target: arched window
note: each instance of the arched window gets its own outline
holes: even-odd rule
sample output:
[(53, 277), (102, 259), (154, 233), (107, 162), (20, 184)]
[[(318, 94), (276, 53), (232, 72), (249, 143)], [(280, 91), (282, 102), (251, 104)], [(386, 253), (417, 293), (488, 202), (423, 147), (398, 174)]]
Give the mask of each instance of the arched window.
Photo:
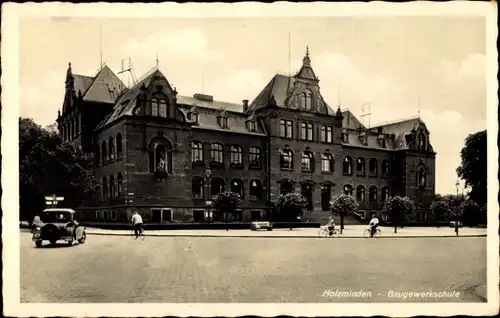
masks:
[(113, 175), (111, 175), (110, 178), (109, 182), (110, 184), (110, 189), (109, 187), (110, 193), (110, 198), (116, 197), (115, 196), (115, 180)]
[(153, 99), (151, 103), (151, 115), (154, 116), (158, 116), (159, 114), (159, 106), (158, 101), (159, 100)]
[(159, 116), (162, 117), (167, 117), (167, 104), (165, 100), (160, 100), (159, 107)]
[(389, 197), (389, 188), (387, 187), (383, 187), (381, 191), (381, 202), (384, 203)]
[(261, 181), (259, 180), (251, 180), (250, 183), (250, 200), (253, 201), (258, 201), (262, 200), (262, 188)]
[(350, 156), (346, 156), (343, 161), (343, 174), (346, 175), (351, 175), (352, 173), (352, 158)]
[(223, 164), (224, 162), (223, 150), (223, 146), (221, 144), (217, 143), (213, 143), (212, 145), (211, 143), (210, 153), (210, 157), (211, 163), (216, 164)]
[(322, 156), (322, 171), (325, 172), (333, 172), (334, 170), (334, 162), (333, 155), (329, 153), (323, 153)]
[(123, 156), (123, 152), (122, 137), (121, 133), (118, 133), (116, 138), (117, 158), (119, 160), (121, 160)]
[(421, 151), (425, 151), (426, 149), (426, 138), (423, 132), (420, 132), (417, 138), (417, 150)]
[(203, 146), (201, 142), (195, 141), (191, 143), (191, 159), (193, 164), (199, 164), (203, 163)]
[(332, 185), (328, 183), (321, 185), (321, 203), (322, 211), (329, 211), (330, 209), (330, 202), (332, 194), (331, 193), (332, 189)]
[(285, 195), (293, 192), (293, 186), (291, 182), (287, 181), (284, 181), (280, 183), (280, 195)]
[(244, 189), (242, 180), (238, 179), (233, 179), (231, 182), (231, 191), (240, 195), (240, 199), (244, 197)]
[(352, 196), (353, 194), (353, 186), (349, 184), (345, 185), (344, 186), (344, 194)]
[(204, 183), (203, 178), (199, 177), (193, 177), (192, 182), (192, 193), (193, 199), (203, 199), (203, 191)]
[(360, 176), (365, 176), (365, 159), (361, 157), (358, 157), (356, 161), (356, 174)]
[(387, 160), (383, 160), (382, 163), (382, 177), (388, 177), (389, 175), (389, 161)]
[(109, 140), (109, 145), (108, 143), (109, 151), (109, 157), (110, 161), (113, 161), (114, 159), (114, 141), (112, 137), (110, 137)]
[(309, 211), (313, 210), (313, 193), (314, 187), (312, 183), (308, 182), (304, 182), (301, 186), (301, 193), (307, 200), (307, 210)]
[(105, 201), (108, 197), (108, 186), (107, 179), (108, 178), (104, 177), (102, 179), (102, 196)]
[(419, 165), (418, 169), (417, 170), (417, 177), (416, 179), (417, 183), (417, 187), (424, 188), (427, 186), (427, 178), (426, 167), (423, 165)]
[(356, 189), (356, 200), (360, 203), (365, 203), (365, 187), (361, 185), (358, 185)]
[(376, 203), (377, 201), (377, 190), (376, 186), (371, 186), (369, 189), (369, 199), (370, 203)]
[(219, 177), (215, 178), (212, 178), (211, 181), (211, 195), (214, 196), (224, 191), (224, 188), (225, 184), (223, 179)]
[(161, 140), (155, 142), (150, 145), (148, 153), (149, 159), (149, 172), (153, 173), (156, 172), (161, 171), (169, 173), (172, 173), (172, 168), (173, 164), (172, 159), (172, 150), (171, 146), (169, 142), (165, 140)]
[(289, 149), (283, 149), (285, 150), (280, 150), (281, 154), (280, 155), (280, 165), (281, 169), (292, 170), (293, 168), (293, 152)]
[(261, 149), (257, 147), (251, 147), (249, 151), (249, 163), (250, 167), (259, 168), (261, 165)]
[(121, 197), (123, 193), (123, 177), (121, 173), (118, 173), (117, 180), (117, 197)]
[(230, 149), (230, 165), (237, 166), (242, 166), (242, 148), (239, 146), (231, 146)]
[(101, 159), (100, 149), (99, 145), (96, 145), (95, 148), (95, 155), (94, 153), (95, 165), (98, 166), (99, 166)]
[(377, 163), (377, 159), (372, 158), (372, 159), (369, 160), (369, 173), (370, 177), (377, 177), (378, 167)]
[(313, 159), (314, 158), (312, 153), (308, 151), (307, 151), (302, 154), (302, 161), (301, 163), (302, 171), (307, 172), (312, 172), (314, 168), (314, 164)]
[(102, 163), (103, 165), (107, 163), (108, 159), (107, 152), (107, 146), (106, 141), (103, 141), (102, 144)]
[(312, 94), (310, 91), (306, 90), (302, 95), (302, 100), (303, 108), (306, 110), (311, 110), (313, 109), (312, 104)]

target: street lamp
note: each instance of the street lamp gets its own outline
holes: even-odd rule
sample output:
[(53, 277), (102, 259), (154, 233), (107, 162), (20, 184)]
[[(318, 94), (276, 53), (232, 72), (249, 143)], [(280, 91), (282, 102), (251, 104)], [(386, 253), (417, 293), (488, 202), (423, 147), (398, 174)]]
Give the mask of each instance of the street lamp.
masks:
[(456, 185), (455, 183), (457, 194), (456, 198), (456, 202), (455, 225), (455, 232), (458, 237), (459, 232), (458, 227), (458, 223), (459, 205), (459, 188), (460, 184), (458, 180), (457, 179)]
[(208, 211), (207, 213), (208, 223), (210, 223), (211, 216), (211, 212), (210, 208), (212, 204), (212, 202), (210, 199), (210, 189), (211, 175), (212, 173), (208, 165), (208, 160), (207, 163), (207, 168), (205, 172), (206, 190), (205, 192), (207, 193), (206, 196), (207, 199), (205, 203), (206, 203)]

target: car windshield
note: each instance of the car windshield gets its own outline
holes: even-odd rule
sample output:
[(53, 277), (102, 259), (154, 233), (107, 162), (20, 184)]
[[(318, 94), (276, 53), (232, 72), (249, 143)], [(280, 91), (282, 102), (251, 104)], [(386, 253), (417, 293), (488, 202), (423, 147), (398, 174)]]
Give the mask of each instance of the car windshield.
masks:
[(60, 211), (54, 210), (56, 211), (45, 211), (41, 213), (40, 218), (42, 222), (47, 223), (57, 222), (59, 223), (66, 222), (70, 222), (72, 219), (72, 213), (68, 211)]

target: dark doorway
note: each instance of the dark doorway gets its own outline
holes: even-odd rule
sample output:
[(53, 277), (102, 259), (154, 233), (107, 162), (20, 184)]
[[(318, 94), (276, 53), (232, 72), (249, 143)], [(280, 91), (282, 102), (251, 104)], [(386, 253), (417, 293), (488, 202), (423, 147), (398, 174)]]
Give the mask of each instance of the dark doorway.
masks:
[(307, 209), (308, 211), (312, 211), (313, 209), (313, 185), (310, 183), (306, 183), (302, 184), (301, 194), (307, 199)]
[(204, 219), (204, 215), (205, 211), (203, 210), (194, 210), (193, 213), (193, 218), (194, 222), (203, 222), (205, 218)]
[(331, 192), (331, 188), (332, 188), (330, 184), (323, 184), (321, 190), (321, 199), (322, 211), (329, 211), (330, 209)]
[(151, 219), (153, 223), (160, 223), (162, 220), (162, 210), (160, 209), (152, 209), (152, 217)]
[(261, 221), (261, 211), (256, 210), (252, 210), (254, 211), (251, 211), (251, 221)]

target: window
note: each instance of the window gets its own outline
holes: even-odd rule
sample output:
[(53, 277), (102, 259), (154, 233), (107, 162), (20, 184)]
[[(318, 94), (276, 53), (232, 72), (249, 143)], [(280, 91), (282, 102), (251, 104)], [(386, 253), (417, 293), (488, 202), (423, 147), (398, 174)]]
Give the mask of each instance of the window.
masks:
[(365, 203), (365, 187), (361, 185), (359, 185), (356, 190), (356, 199), (358, 202), (359, 203)]
[(417, 183), (417, 187), (424, 188), (427, 186), (426, 170), (425, 166), (421, 165), (420, 165), (417, 170), (417, 177), (416, 179)]
[(248, 122), (248, 127), (251, 132), (255, 132), (256, 130), (256, 122), (252, 120)]
[(288, 181), (283, 181), (285, 182), (281, 182), (280, 187), (280, 195), (285, 195), (293, 192), (293, 187), (292, 183)]
[(153, 99), (151, 103), (151, 115), (154, 116), (158, 116), (159, 112), (159, 108), (158, 101), (155, 99)]
[(350, 156), (346, 156), (343, 161), (343, 174), (346, 175), (351, 175), (352, 173), (352, 158)]
[(221, 128), (228, 128), (228, 118), (223, 116), (221, 117), (219, 117), (220, 123)]
[(191, 118), (190, 120), (196, 124), (200, 123), (199, 122), (199, 114), (197, 113), (193, 113), (191, 114)]
[(103, 165), (107, 163), (108, 158), (107, 157), (107, 148), (106, 141), (103, 141), (102, 144), (102, 163)]
[(372, 158), (372, 159), (369, 160), (369, 173), (370, 177), (377, 177), (377, 160)]
[(301, 139), (303, 140), (312, 141), (313, 139), (313, 125), (312, 123), (308, 123), (302, 122), (301, 125)]
[(312, 172), (314, 167), (313, 166), (313, 155), (311, 152), (307, 151), (302, 154), (302, 161), (301, 168), (302, 166), (302, 171), (307, 172)]
[(215, 143), (211, 145), (210, 152), (210, 157), (211, 163), (218, 164), (222, 164), (224, 163), (223, 154), (223, 147), (222, 145), (218, 143)]
[(254, 180), (250, 181), (250, 200), (253, 201), (258, 201), (262, 200), (262, 186), (260, 180)]
[(283, 149), (285, 150), (280, 150), (281, 154), (280, 155), (280, 165), (281, 169), (293, 170), (293, 153), (292, 151), (288, 149)]
[(99, 157), (101, 156), (100, 153), (100, 149), (99, 145), (96, 145), (95, 148), (95, 155), (94, 153), (95, 165), (98, 166), (99, 166), (101, 158)]
[(233, 179), (231, 182), (231, 191), (240, 195), (240, 199), (244, 197), (244, 189), (242, 180), (238, 179)]
[(111, 198), (115, 197), (115, 182), (113, 174), (112, 176), (111, 174), (109, 182), (110, 184), (110, 189), (109, 187), (110, 192), (110, 196), (109, 197)]
[(353, 188), (352, 185), (345, 185), (344, 188), (344, 194), (352, 196), (353, 192)]
[(334, 164), (333, 155), (332, 155), (329, 153), (323, 153), (322, 156), (322, 172), (333, 172), (334, 170)]
[(117, 160), (121, 160), (123, 156), (122, 139), (122, 135), (119, 133), (118, 132), (116, 139), (117, 156)]
[(234, 166), (242, 166), (242, 148), (239, 146), (231, 146), (230, 149), (230, 164)]
[(114, 141), (112, 137), (110, 137), (109, 140), (109, 160), (112, 161), (114, 160)]
[(311, 110), (313, 109), (312, 102), (312, 93), (309, 91), (305, 91), (302, 95), (302, 107), (306, 110)]
[(118, 173), (117, 180), (117, 197), (121, 197), (123, 192), (123, 177), (121, 173)]
[(281, 119), (280, 122), (280, 137), (289, 138), (293, 138), (293, 124), (291, 120), (285, 120)]
[(388, 177), (389, 175), (389, 161), (387, 160), (383, 160), (382, 163), (382, 177)]
[(75, 118), (75, 129), (76, 135), (79, 135), (80, 131), (79, 120), (79, 113)]
[(224, 180), (221, 178), (212, 178), (211, 181), (211, 195), (214, 196), (224, 191)]
[(159, 116), (162, 117), (167, 117), (167, 104), (165, 100), (161, 100), (159, 106)]
[(111, 212), (111, 218), (112, 220), (116, 220), (117, 216), (116, 212), (117, 211), (113, 210)]
[(104, 177), (102, 179), (102, 196), (105, 201), (108, 197), (108, 186), (107, 179), (108, 178)]
[(356, 174), (359, 176), (365, 176), (365, 159), (361, 157), (357, 159), (356, 164)]
[(252, 168), (253, 167), (259, 168), (261, 165), (261, 149), (257, 147), (251, 147), (249, 151), (249, 164)]
[(359, 136), (359, 139), (362, 144), (362, 145), (367, 146), (367, 137), (366, 135), (363, 135)]
[(203, 162), (203, 145), (200, 143), (202, 142), (195, 141), (191, 143), (191, 159), (193, 164), (202, 164)]
[(96, 210), (96, 220), (100, 220), (101, 218), (101, 211), (100, 210)]
[(347, 132), (343, 132), (341, 136), (342, 140), (343, 143), (347, 143), (349, 142), (349, 138), (348, 138), (349, 136)]
[(192, 182), (192, 193), (193, 199), (203, 199), (203, 189), (204, 183), (202, 178), (200, 177), (193, 177)]
[(321, 142), (328, 143), (333, 143), (333, 128), (332, 126), (328, 126), (322, 125), (321, 130)]
[(377, 188), (375, 186), (371, 186), (369, 189), (369, 199), (370, 203), (376, 203), (377, 201)]
[(421, 132), (420, 132), (417, 138), (417, 150), (421, 151), (425, 151), (426, 149), (426, 140), (425, 135)]
[(170, 144), (156, 143), (148, 153), (149, 157), (149, 172), (156, 172), (161, 171), (169, 173), (172, 173), (172, 154)]
[(381, 193), (381, 200), (383, 204), (389, 197), (389, 188), (387, 187), (383, 187)]

